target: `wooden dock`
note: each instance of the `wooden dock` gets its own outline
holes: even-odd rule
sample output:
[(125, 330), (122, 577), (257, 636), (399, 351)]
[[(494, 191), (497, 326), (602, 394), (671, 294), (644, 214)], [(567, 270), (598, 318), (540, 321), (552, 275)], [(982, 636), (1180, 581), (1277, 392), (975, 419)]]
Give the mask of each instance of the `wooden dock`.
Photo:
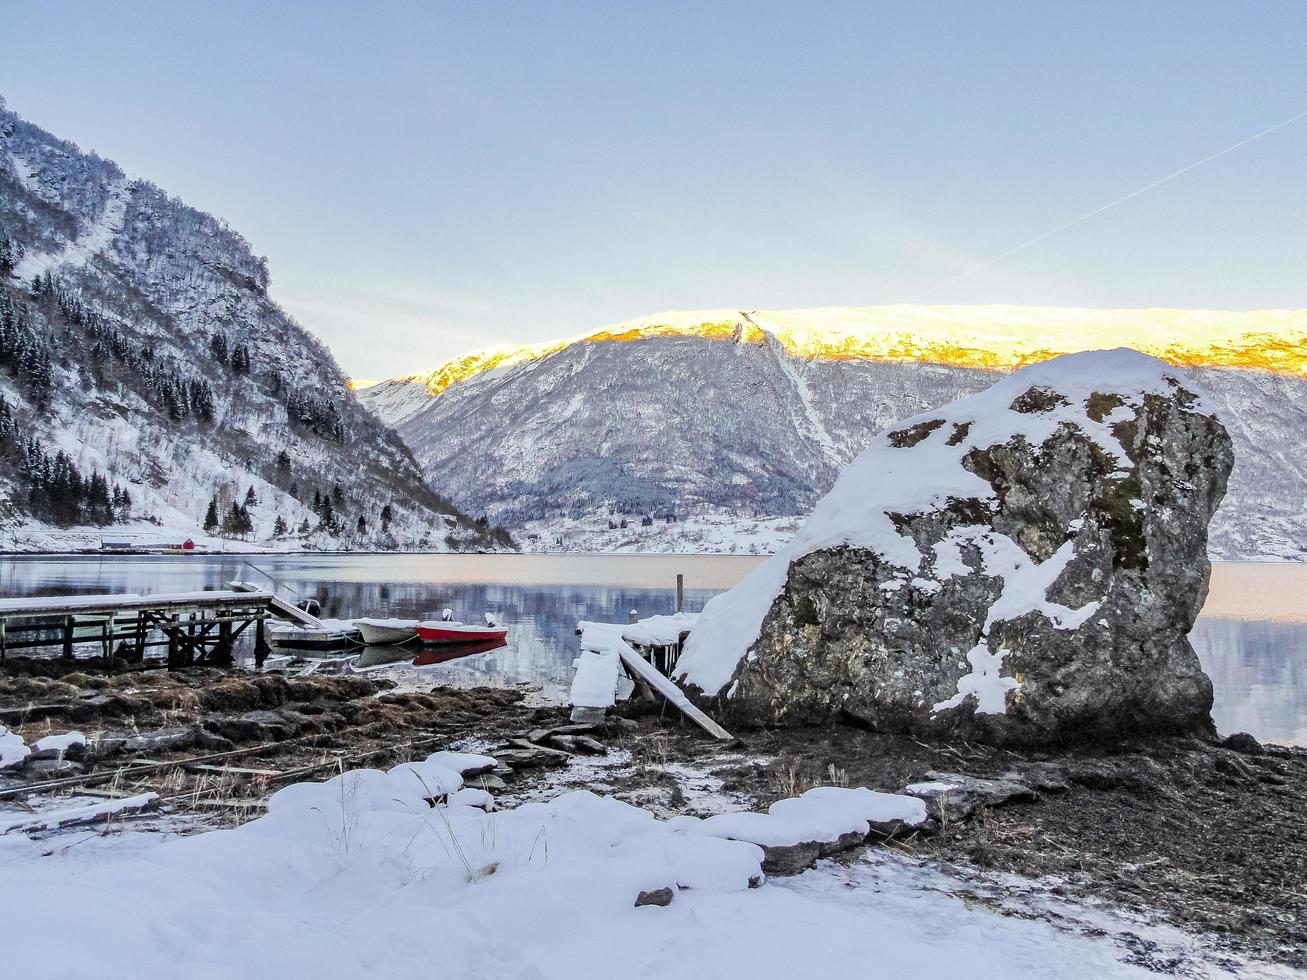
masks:
[(635, 683), (651, 695), (655, 691), (715, 738), (728, 742), (734, 737), (694, 704), (670, 678), (686, 639), (697, 623), (698, 615), (679, 612), (669, 616), (655, 616), (641, 621), (633, 610), (626, 625), (580, 621), (575, 632), (580, 638), (581, 656), (572, 689), (573, 721), (601, 719), (607, 709), (615, 704), (615, 690), (620, 668), (624, 668)]
[(254, 626), (256, 662), (261, 664), (269, 649), (265, 637), (265, 620), (275, 618), (317, 627), (318, 620), (271, 592), (235, 582), (230, 590), (148, 595), (125, 594), (0, 598), (0, 661), (14, 650), (55, 650), (71, 661), (76, 644), (99, 643), (106, 659), (119, 649), (128, 660), (143, 660), (146, 647), (167, 646), (167, 668), (176, 669), (198, 664), (230, 663), (234, 643), (249, 627)]

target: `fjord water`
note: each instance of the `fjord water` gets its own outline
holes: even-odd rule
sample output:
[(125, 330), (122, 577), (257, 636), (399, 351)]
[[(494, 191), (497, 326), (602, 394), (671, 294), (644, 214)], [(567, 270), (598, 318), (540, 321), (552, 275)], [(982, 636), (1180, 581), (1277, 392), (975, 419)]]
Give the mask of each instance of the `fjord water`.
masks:
[[(685, 574), (685, 608), (696, 612), (713, 595), (733, 585), (761, 558), (726, 556), (574, 555), (351, 555), (313, 554), (247, 556), (258, 568), (300, 594), (320, 599), (325, 617), (434, 618), (447, 607), (461, 620), (477, 620), (489, 610), (509, 627), (508, 647), (421, 669), (402, 665), (384, 668), (404, 680), (461, 684), (528, 682), (541, 685), (546, 696), (562, 698), (570, 681), (570, 666), (578, 651), (574, 625), (582, 618), (624, 622), (631, 609), (643, 616), (673, 611), (675, 574)], [(1219, 563), (1214, 564), (1210, 597), (1190, 638), (1216, 689), (1215, 719), (1221, 732), (1248, 731), (1264, 741), (1307, 745), (1307, 565), (1283, 563)], [(0, 596), (133, 592), (143, 594), (221, 588), (229, 580), (267, 581), (238, 555), (187, 556), (19, 556), (0, 559)]]

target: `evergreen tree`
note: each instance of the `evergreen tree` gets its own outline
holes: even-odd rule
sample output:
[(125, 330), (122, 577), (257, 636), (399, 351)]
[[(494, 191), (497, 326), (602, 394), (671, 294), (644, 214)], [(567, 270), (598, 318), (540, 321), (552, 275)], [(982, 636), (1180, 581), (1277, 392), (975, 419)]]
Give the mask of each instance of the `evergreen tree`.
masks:
[(382, 533), (389, 533), (390, 525), (394, 518), (393, 509), (390, 503), (386, 503), (380, 513), (380, 520)]
[(228, 363), (229, 351), (229, 345), (225, 334), (219, 333), (215, 333), (210, 339), (209, 345), (211, 352), (216, 360), (224, 364)]
[(206, 533), (212, 535), (219, 527), (219, 520), (216, 494), (208, 505), (203, 524), (203, 528)]
[(298, 532), (302, 537), (307, 535), (311, 532), (309, 520), (305, 517), (299, 527)]
[(322, 499), (322, 509), (320, 515), (320, 520), (319, 527), (328, 529), (334, 532), (338, 527), (334, 509), (330, 497)]
[(253, 486), (248, 488), (248, 489), (244, 499), (244, 505), (247, 509), (252, 508), (257, 506), (258, 502)]
[(278, 515), (275, 522), (273, 534), (275, 538), (283, 538), (288, 532), (288, 527), (286, 522), (282, 516)]
[(364, 516), (360, 514), (356, 523), (356, 533), (361, 536), (366, 535), (367, 533), (367, 524)]
[(242, 533), (243, 523), (242, 514), (240, 506), (233, 502), (230, 507), (223, 515), (221, 525), (221, 533), (223, 537), (233, 537)]

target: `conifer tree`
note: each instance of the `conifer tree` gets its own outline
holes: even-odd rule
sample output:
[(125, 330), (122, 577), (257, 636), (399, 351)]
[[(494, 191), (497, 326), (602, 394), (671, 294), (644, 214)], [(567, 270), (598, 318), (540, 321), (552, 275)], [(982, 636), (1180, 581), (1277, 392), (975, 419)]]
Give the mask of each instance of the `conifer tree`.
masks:
[(219, 520), (216, 495), (209, 503), (204, 519), (203, 528), (206, 533), (212, 535), (219, 527)]

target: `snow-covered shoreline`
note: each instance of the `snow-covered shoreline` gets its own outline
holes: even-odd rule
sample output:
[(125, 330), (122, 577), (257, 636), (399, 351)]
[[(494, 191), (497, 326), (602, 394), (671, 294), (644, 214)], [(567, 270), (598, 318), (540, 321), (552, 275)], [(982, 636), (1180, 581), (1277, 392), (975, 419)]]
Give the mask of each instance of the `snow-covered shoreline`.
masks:
[[(451, 977), (650, 977), (672, 975), (734, 977), (962, 975), (996, 977), (1152, 976), (1121, 938), (1130, 933), (1107, 913), (1082, 910), (1083, 926), (1064, 914), (1013, 916), (963, 899), (966, 893), (920, 863), (875, 850), (845, 865), (826, 862), (792, 879), (763, 878), (757, 845), (713, 836), (712, 820), (659, 820), (645, 809), (582, 790), (487, 813), (488, 794), (463, 791), (451, 752), (427, 760), (381, 771), (357, 769), (323, 783), (296, 783), (272, 797), (267, 815), (239, 827), (182, 837), (66, 835), (53, 841), (15, 832), (0, 837), (7, 888), (23, 902), (0, 923), (8, 964), (23, 975), (124, 977), (185, 971), (188, 976), (396, 976), (435, 972)], [(83, 942), (65, 942), (70, 895), (100, 913), (80, 920)], [(1185, 947), (1175, 931), (1138, 926), (1139, 933)], [(1248, 975), (1277, 976), (1287, 972), (1244, 962)]]

